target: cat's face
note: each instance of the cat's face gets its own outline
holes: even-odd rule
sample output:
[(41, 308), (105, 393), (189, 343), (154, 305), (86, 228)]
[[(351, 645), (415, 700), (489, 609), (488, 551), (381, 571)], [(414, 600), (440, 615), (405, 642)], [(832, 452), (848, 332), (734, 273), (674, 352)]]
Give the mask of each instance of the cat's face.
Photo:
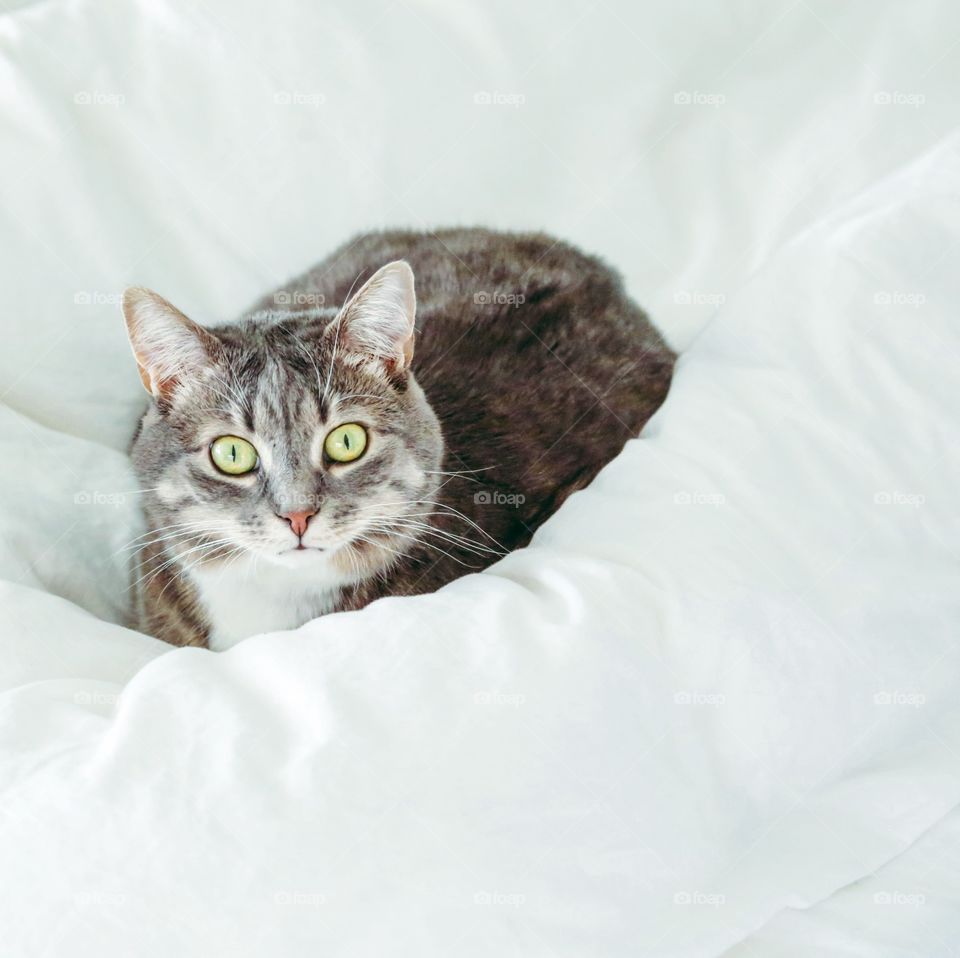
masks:
[(409, 369), (413, 348), (414, 293), (412, 272), (404, 262), (386, 265), (338, 312), (271, 314), (212, 332), (194, 324), (157, 295), (145, 290), (129, 290), (123, 308), (141, 377), (154, 399), (133, 446), (133, 462), (146, 492), (144, 504), (159, 540), (186, 565), (230, 562), (244, 556), (301, 568), (313, 564), (339, 583), (359, 581), (386, 567), (411, 546), (438, 486), (443, 447), (439, 423)]

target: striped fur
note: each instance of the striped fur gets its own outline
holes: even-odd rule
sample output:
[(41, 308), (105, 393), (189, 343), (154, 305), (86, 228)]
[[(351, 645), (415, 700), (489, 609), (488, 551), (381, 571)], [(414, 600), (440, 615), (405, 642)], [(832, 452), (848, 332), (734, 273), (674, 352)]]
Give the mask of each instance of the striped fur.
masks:
[[(197, 326), (153, 293), (132, 290), (124, 310), (144, 383), (153, 397), (133, 441), (132, 458), (142, 486), (147, 527), (137, 566), (141, 628), (174, 644), (226, 647), (251, 632), (294, 627), (320, 613), (361, 607), (379, 596), (428, 592), (526, 543), (537, 526), (573, 491), (586, 485), (661, 404), (669, 385), (674, 357), (642, 312), (625, 296), (619, 278), (600, 262), (546, 236), (459, 229), (430, 234), (394, 232), (361, 236), (260, 303), (236, 323), (209, 328)], [(259, 469), (241, 478), (220, 474), (210, 461), (209, 443), (224, 434), (246, 437), (260, 453)], [(345, 421), (363, 424), (370, 444), (355, 463), (326, 462), (322, 450), (325, 434)], [(301, 551), (282, 512), (315, 508)], [(416, 300), (406, 282), (406, 266), (416, 275)]]

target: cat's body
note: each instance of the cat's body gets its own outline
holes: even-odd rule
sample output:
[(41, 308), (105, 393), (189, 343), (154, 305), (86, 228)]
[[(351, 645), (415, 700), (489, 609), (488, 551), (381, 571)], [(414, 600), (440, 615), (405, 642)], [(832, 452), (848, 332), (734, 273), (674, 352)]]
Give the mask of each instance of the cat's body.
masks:
[[(148, 531), (140, 559), (140, 627), (170, 642), (224, 648), (248, 634), (291, 628), (328, 611), (359, 608), (378, 597), (429, 592), (527, 543), (533, 532), (570, 493), (585, 486), (642, 426), (665, 398), (675, 358), (643, 314), (624, 294), (619, 278), (601, 263), (543, 235), (501, 234), (483, 230), (452, 230), (431, 234), (390, 232), (362, 236), (257, 305), (258, 319), (202, 332), (155, 295), (135, 290), (124, 307), (144, 381), (155, 397), (134, 440), (133, 459), (144, 489)], [(209, 444), (223, 434), (249, 440), (257, 454), (257, 468), (241, 475), (222, 475), (209, 461)], [(346, 422), (360, 425), (368, 443), (355, 461), (329, 460), (323, 437)], [(407, 261), (416, 277), (416, 329), (414, 337), (412, 278), (398, 260)]]

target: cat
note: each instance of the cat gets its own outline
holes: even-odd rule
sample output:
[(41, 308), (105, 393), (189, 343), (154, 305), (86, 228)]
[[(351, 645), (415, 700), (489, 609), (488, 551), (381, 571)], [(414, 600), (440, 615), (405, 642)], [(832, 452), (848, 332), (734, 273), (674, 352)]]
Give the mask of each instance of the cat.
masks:
[(158, 294), (140, 287), (125, 291), (122, 310), (140, 376), (152, 399), (137, 428), (130, 454), (142, 490), (147, 533), (139, 540), (135, 590), (137, 627), (170, 643), (223, 650), (249, 635), (295, 628), (325, 612), (359, 609), (380, 596), (427, 593), (528, 543), (534, 531), (571, 493), (586, 486), (660, 406), (669, 388), (675, 356), (644, 314), (624, 293), (620, 277), (599, 260), (544, 234), (510, 234), (481, 229), (452, 229), (431, 233), (393, 231), (360, 235), (305, 274), (260, 301), (236, 323), (208, 328), (189, 319)]

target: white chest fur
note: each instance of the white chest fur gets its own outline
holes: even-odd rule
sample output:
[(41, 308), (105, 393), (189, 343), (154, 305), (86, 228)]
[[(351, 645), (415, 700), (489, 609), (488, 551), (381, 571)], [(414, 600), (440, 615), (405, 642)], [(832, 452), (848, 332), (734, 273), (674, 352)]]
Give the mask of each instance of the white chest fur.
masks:
[(222, 651), (252, 635), (295, 628), (315, 617), (331, 611), (345, 581), (325, 557), (294, 553), (287, 565), (247, 555), (221, 567), (193, 568), (189, 574), (196, 587), (210, 628), (209, 647), (216, 651)]

